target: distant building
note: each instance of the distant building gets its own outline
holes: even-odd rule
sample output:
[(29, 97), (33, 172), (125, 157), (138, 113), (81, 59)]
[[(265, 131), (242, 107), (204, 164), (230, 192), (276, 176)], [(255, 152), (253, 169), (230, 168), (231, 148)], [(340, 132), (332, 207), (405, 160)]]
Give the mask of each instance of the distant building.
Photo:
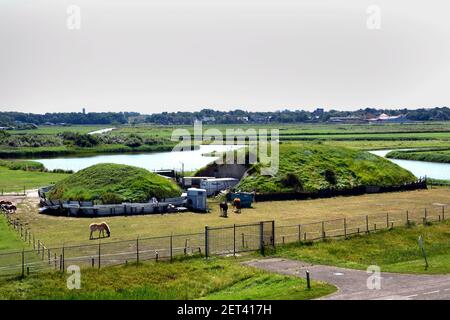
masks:
[(205, 116), (202, 118), (202, 122), (215, 122), (215, 117), (213, 116), (209, 117)]
[(377, 117), (368, 119), (369, 122), (374, 123), (397, 123), (404, 122), (408, 121), (408, 120), (404, 114), (396, 116), (390, 116), (384, 113), (382, 113)]
[(367, 122), (366, 120), (361, 117), (353, 116), (347, 116), (345, 117), (330, 117), (328, 121), (328, 122), (335, 123), (345, 123), (352, 124), (359, 123), (363, 123)]
[(241, 117), (237, 117), (237, 119), (238, 121), (247, 122), (249, 121), (249, 118), (247, 116), (243, 116)]

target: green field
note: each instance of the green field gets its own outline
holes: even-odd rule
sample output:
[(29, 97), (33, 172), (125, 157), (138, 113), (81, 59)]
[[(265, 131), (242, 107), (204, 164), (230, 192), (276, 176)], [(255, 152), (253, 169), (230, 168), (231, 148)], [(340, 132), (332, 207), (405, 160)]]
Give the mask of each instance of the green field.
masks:
[(443, 163), (450, 163), (450, 149), (427, 149), (423, 150), (399, 151), (392, 151), (386, 155), (388, 158), (399, 159), (411, 160), (422, 161), (434, 162)]
[(53, 184), (70, 175), (61, 173), (53, 173), (33, 171), (13, 170), (0, 166), (0, 189), (4, 192), (22, 192), (26, 189), (36, 189), (36, 188)]
[(311, 299), (335, 292), (335, 287), (321, 282), (312, 282), (312, 288), (307, 290), (305, 279), (269, 273), (241, 265), (233, 258), (225, 259), (213, 258), (206, 260), (200, 257), (182, 261), (153, 263), (152, 262), (130, 265), (82, 270), (81, 277), (81, 288), (77, 290), (67, 290), (67, 275), (56, 272), (39, 274), (20, 280), (0, 279), (0, 299), (119, 299), (150, 299), (154, 300), (195, 299), (280, 299), (298, 300)]
[[(298, 243), (278, 247), (275, 255), (283, 257), (320, 264), (331, 265), (350, 268), (365, 269), (370, 265), (379, 265), (382, 271), (409, 273), (419, 273), (438, 274), (450, 272), (450, 222), (446, 221), (442, 223), (435, 223), (430, 226), (419, 225), (410, 227), (398, 227), (388, 231), (381, 231), (367, 235), (352, 237), (346, 240), (328, 240), (324, 242), (310, 243)], [(423, 237), (429, 264), (429, 268), (426, 271), (424, 260), (418, 242), (419, 234)]]
[[(280, 141), (285, 143), (290, 142), (321, 141), (326, 144), (330, 144), (368, 150), (372, 149), (419, 148), (425, 148), (450, 147), (450, 122), (429, 122), (423, 123), (372, 125), (364, 124), (285, 124), (225, 125), (221, 124), (215, 125), (203, 125), (203, 131), (210, 129), (219, 129), (224, 135), (227, 129), (256, 129), (279, 129)], [(193, 135), (193, 126), (178, 126), (144, 125), (137, 126), (119, 125), (113, 131), (105, 134), (114, 141), (114, 137), (126, 137), (134, 135), (144, 139), (155, 139), (156, 144), (144, 144), (138, 147), (132, 147), (121, 144), (110, 143), (97, 146), (93, 148), (87, 147), (78, 147), (62, 145), (44, 146), (31, 146), (13, 147), (6, 145), (0, 146), (0, 157), (29, 157), (58, 156), (82, 154), (110, 153), (168, 151), (172, 149), (175, 143), (169, 139), (175, 129), (186, 129)], [(27, 130), (7, 131), (12, 137), (29, 135), (43, 138), (47, 137), (50, 142), (58, 134), (65, 132), (74, 132), (84, 134), (96, 130), (113, 126), (99, 126), (42, 126), (34, 130)]]
[(0, 250), (1, 252), (10, 251), (16, 251), (26, 247), (25, 243), (20, 239), (19, 238), (16, 232), (8, 226), (7, 221), (0, 212)]

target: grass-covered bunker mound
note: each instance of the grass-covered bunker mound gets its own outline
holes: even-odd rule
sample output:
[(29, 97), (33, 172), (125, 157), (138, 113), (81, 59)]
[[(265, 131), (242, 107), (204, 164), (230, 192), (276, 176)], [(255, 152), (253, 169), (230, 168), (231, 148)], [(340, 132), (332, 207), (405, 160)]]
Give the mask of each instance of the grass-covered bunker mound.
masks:
[(144, 169), (132, 166), (117, 164), (98, 164), (82, 170), (57, 183), (49, 192), (47, 195), (49, 199), (89, 201), (101, 200), (105, 204), (111, 204), (125, 202), (147, 202), (151, 197), (162, 198), (174, 197), (179, 196), (181, 192), (177, 185), (170, 180), (148, 171)]
[(361, 186), (396, 186), (416, 181), (416, 177), (412, 173), (385, 159), (368, 152), (339, 147), (332, 147), (319, 144), (280, 144), (279, 167), (278, 172), (273, 176), (261, 176), (261, 165), (257, 164), (250, 167), (247, 174), (236, 188), (246, 191), (255, 191), (264, 193), (275, 192), (313, 192), (327, 188), (340, 189), (348, 189)]

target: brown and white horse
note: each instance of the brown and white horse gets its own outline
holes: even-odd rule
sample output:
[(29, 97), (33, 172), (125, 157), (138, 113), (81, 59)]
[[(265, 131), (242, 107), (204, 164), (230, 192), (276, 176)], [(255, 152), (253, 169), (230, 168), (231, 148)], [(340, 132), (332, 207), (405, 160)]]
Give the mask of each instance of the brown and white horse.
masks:
[(108, 237), (110, 237), (111, 231), (110, 233), (110, 229), (106, 222), (102, 222), (100, 223), (94, 223), (90, 224), (89, 229), (90, 227), (90, 240), (94, 239), (93, 236), (93, 232), (98, 231), (99, 233), (99, 239), (101, 235), (104, 237), (104, 234), (106, 230), (107, 236)]

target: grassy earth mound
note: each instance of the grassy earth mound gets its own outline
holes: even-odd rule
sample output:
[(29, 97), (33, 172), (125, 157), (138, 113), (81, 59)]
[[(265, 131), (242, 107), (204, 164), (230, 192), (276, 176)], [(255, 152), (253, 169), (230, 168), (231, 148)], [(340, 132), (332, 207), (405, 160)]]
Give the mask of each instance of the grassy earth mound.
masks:
[(117, 164), (98, 164), (79, 171), (65, 179), (60, 181), (48, 192), (48, 199), (74, 200), (85, 201), (96, 200), (100, 200), (104, 203), (120, 203), (125, 201), (136, 202), (146, 202), (152, 197), (161, 198), (174, 197), (179, 196), (181, 192), (177, 185), (171, 181), (156, 174), (150, 172), (144, 169), (132, 166)]
[(261, 164), (251, 165), (248, 176), (245, 176), (236, 188), (245, 191), (270, 192), (312, 192), (326, 188), (343, 189), (366, 185), (384, 186), (399, 185), (415, 181), (416, 177), (411, 173), (390, 161), (367, 152), (353, 149), (316, 144), (280, 144), (279, 169), (275, 176), (267, 176), (261, 175)]

